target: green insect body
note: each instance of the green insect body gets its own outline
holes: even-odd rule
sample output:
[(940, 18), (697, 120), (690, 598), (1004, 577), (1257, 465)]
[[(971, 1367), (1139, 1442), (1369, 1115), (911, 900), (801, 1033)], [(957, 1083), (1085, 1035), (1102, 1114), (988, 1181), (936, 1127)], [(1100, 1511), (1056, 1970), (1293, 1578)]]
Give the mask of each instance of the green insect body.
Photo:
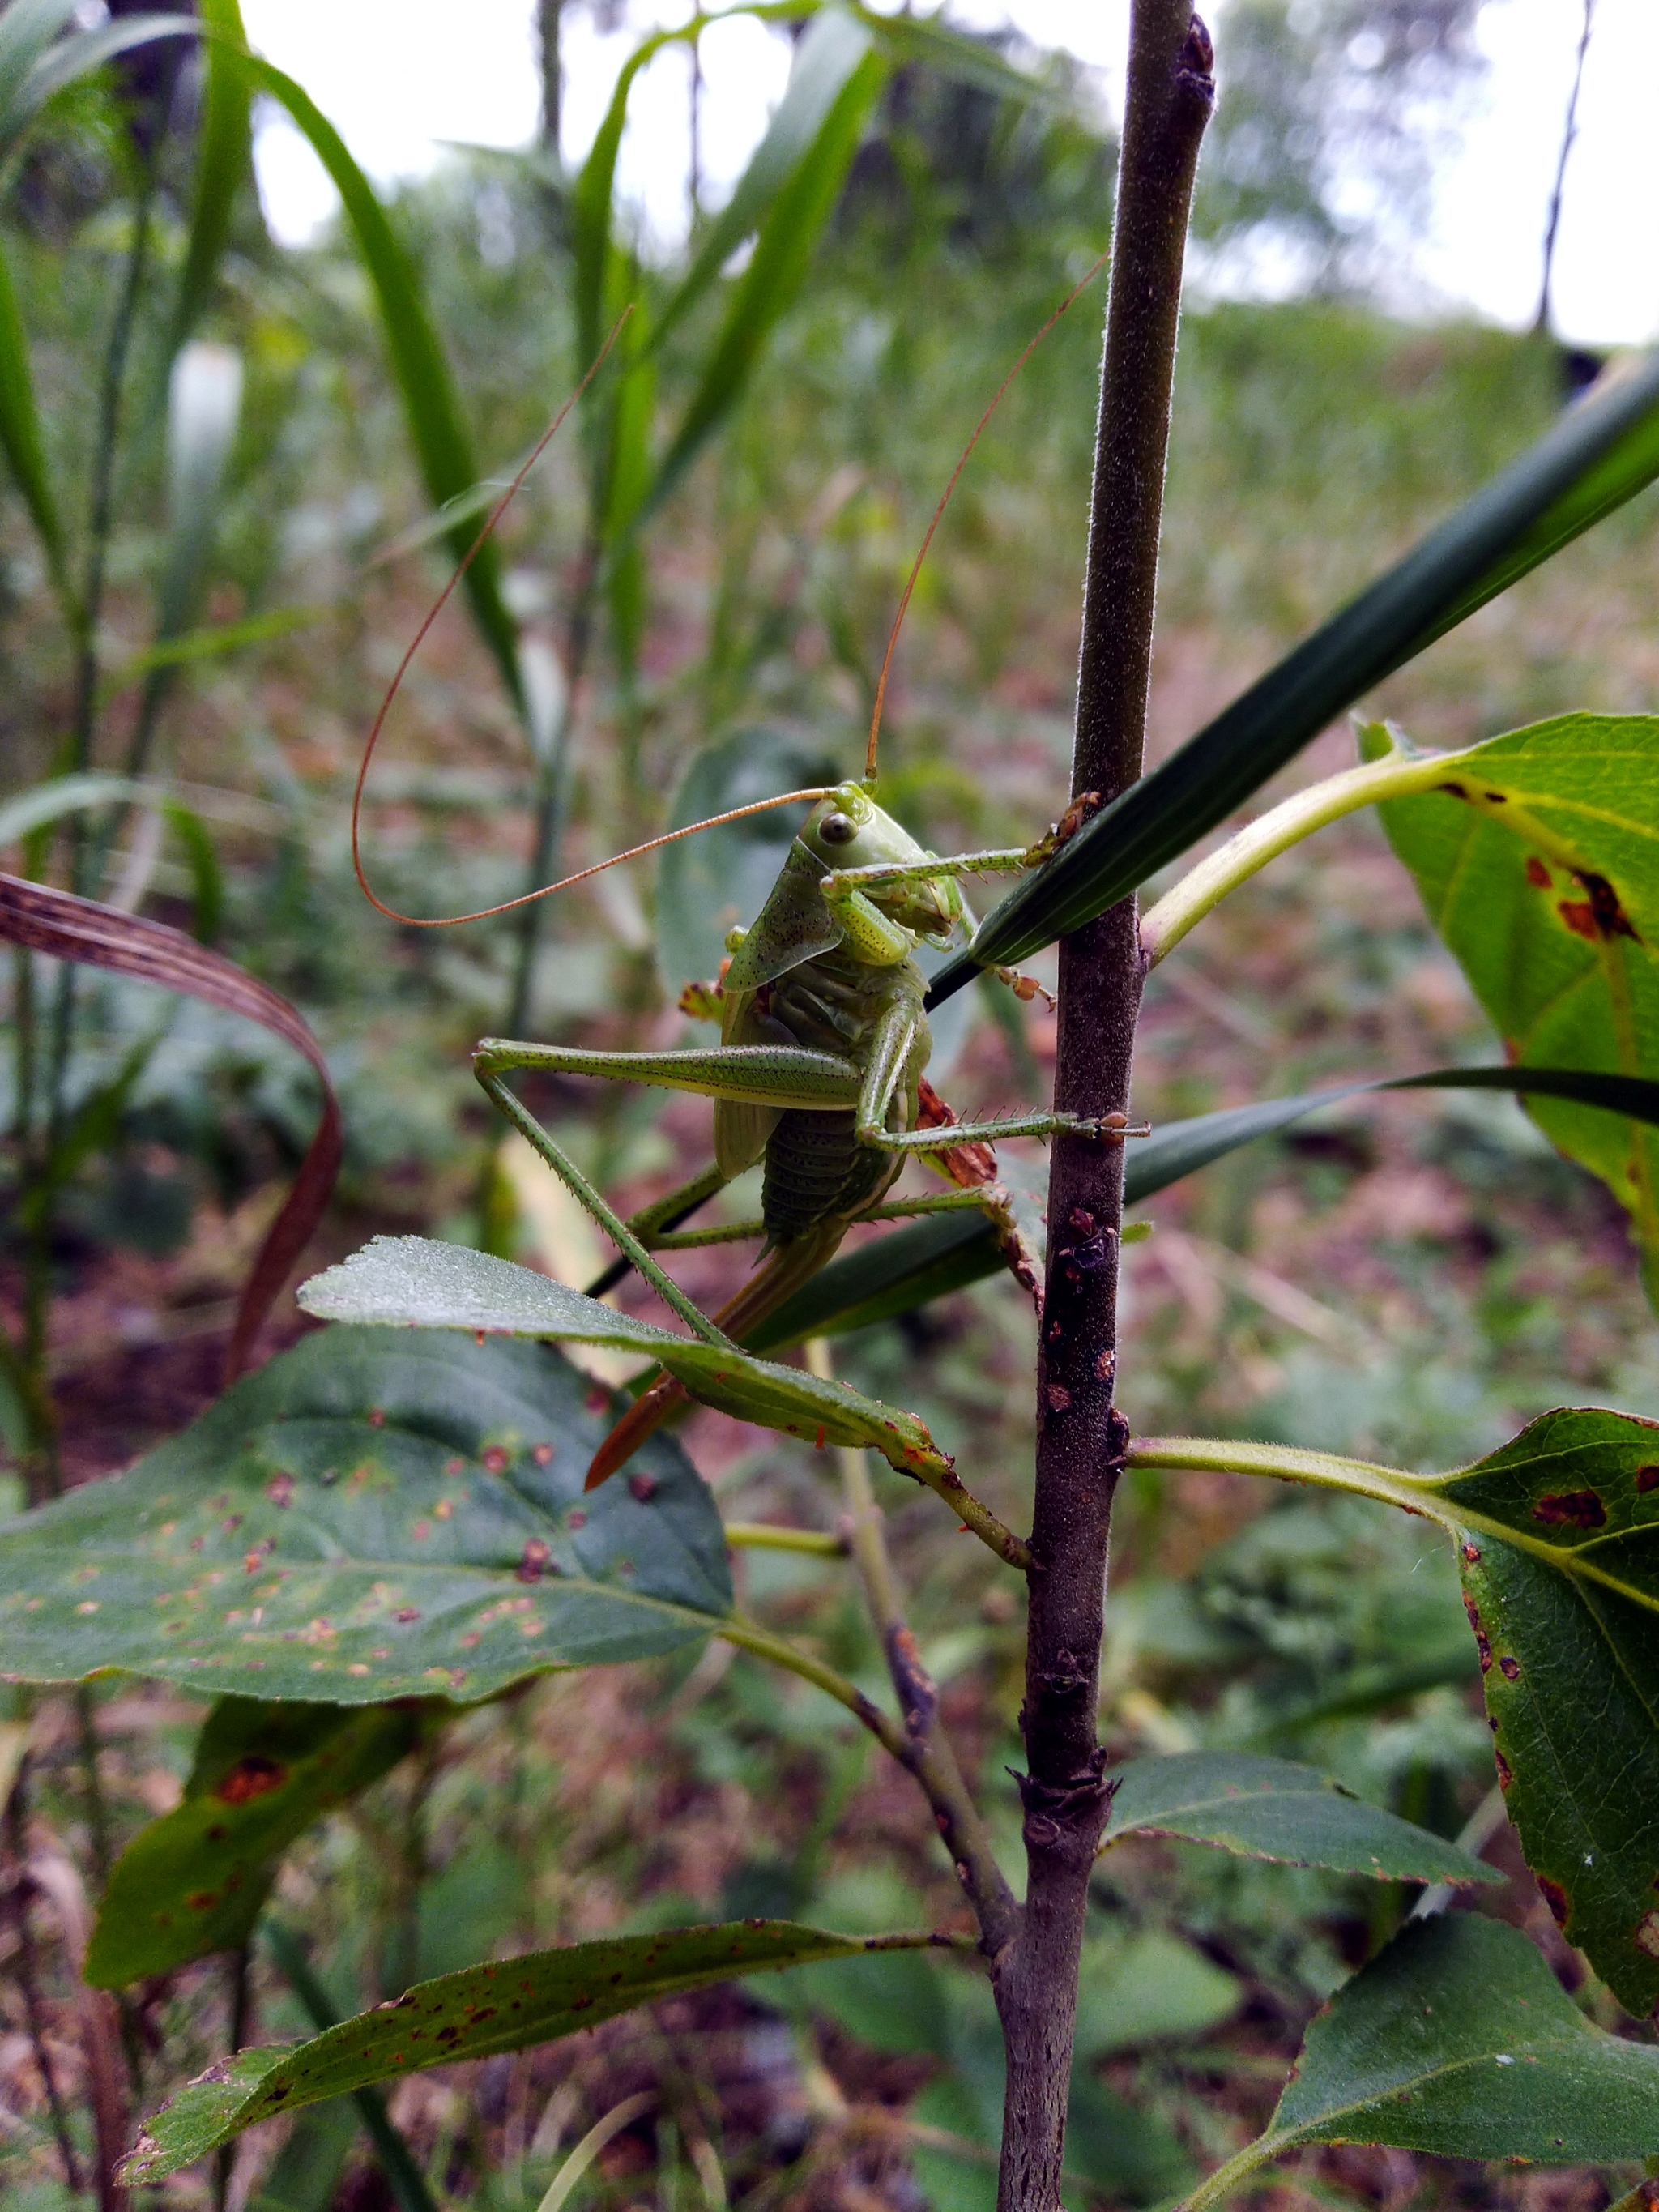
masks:
[[(480, 1082), (672, 1308), (707, 1342), (739, 1343), (829, 1261), (853, 1223), (979, 1202), (966, 1188), (889, 1208), (882, 1204), (910, 1153), (934, 1156), (984, 1139), (1068, 1130), (1116, 1136), (1104, 1126), (1046, 1110), (987, 1122), (921, 1127), (921, 1087), (931, 1047), (924, 1009), (926, 981), (913, 956), (921, 941), (945, 950), (969, 921), (958, 878), (1033, 866), (1052, 848), (1052, 837), (1033, 847), (939, 858), (925, 850), (856, 783), (844, 783), (817, 799), (753, 926), (729, 938), (730, 959), (719, 997), (699, 988), (689, 1003), (722, 1019), (718, 1048), (611, 1053), (484, 1040), (474, 1058)], [(623, 1224), (500, 1079), (507, 1069), (528, 1067), (635, 1081), (710, 1095), (715, 1099), (714, 1168)], [(648, 1254), (747, 1234), (763, 1236), (763, 1265), (713, 1317), (700, 1314)], [(590, 1486), (613, 1473), (686, 1397), (666, 1376), (647, 1390), (601, 1446), (588, 1474)], [(763, 1164), (763, 1218), (730, 1228), (677, 1235), (678, 1222), (757, 1161)]]
[[(753, 927), (727, 939), (732, 958), (724, 980), (722, 1045), (814, 1049), (872, 1072), (884, 1129), (898, 1134), (916, 1126), (919, 1086), (932, 1047), (922, 1006), (927, 982), (911, 957), (917, 938), (944, 947), (963, 919), (963, 902), (954, 882), (927, 880), (849, 895), (834, 910), (822, 887), (831, 869), (885, 866), (915, 866), (932, 858), (854, 784), (818, 804), (791, 848), (774, 889)], [(859, 1142), (857, 1110), (765, 1107), (723, 1099), (715, 1105), (715, 1162), (729, 1179), (764, 1157), (762, 1215), (771, 1246), (785, 1246), (833, 1217), (846, 1224), (884, 1198), (902, 1170), (904, 1156)]]

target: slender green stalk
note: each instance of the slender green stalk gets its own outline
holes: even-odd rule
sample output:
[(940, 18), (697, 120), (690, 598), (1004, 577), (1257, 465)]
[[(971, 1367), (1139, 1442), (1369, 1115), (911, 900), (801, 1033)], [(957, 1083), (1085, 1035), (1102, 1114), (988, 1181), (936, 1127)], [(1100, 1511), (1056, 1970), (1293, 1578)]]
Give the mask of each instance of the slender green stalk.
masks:
[(730, 1522), (724, 1524), (724, 1535), (729, 1548), (772, 1550), (830, 1558), (844, 1558), (848, 1555), (849, 1545), (843, 1535), (775, 1524)]
[(1229, 895), (1273, 859), (1322, 828), (1364, 806), (1442, 787), (1466, 757), (1461, 754), (1422, 754), (1401, 752), (1340, 773), (1291, 797), (1250, 823), (1188, 872), (1142, 917), (1139, 942), (1149, 968), (1158, 963)]
[[(839, 1446), (836, 1451), (847, 1511), (844, 1528), (904, 1719), (905, 1749), (900, 1755), (927, 1800), (960, 1882), (979, 1923), (982, 1948), (989, 1957), (998, 1954), (1012, 1938), (1020, 1913), (940, 1720), (936, 1687), (923, 1667), (885, 1542), (883, 1516), (870, 1480), (866, 1452)], [(825, 1381), (834, 1379), (828, 1344), (815, 1337), (805, 1347), (809, 1370)]]
[(843, 1675), (757, 1624), (734, 1614), (723, 1620), (715, 1632), (726, 1641), (768, 1660), (820, 1688), (859, 1719), (896, 1759), (908, 1765), (906, 1741), (903, 1729)]

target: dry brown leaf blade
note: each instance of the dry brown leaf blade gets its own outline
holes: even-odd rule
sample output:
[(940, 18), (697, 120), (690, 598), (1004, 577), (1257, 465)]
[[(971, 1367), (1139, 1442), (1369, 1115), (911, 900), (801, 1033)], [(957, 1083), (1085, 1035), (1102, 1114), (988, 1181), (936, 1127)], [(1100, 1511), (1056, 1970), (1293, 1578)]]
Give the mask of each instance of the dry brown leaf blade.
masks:
[(227, 1382), (242, 1372), (262, 1322), (321, 1218), (337, 1176), (343, 1149), (340, 1113), (321, 1047), (298, 1011), (279, 994), (176, 928), (43, 884), (0, 872), (0, 939), (58, 958), (114, 972), (211, 1004), (258, 1023), (304, 1055), (323, 1086), (323, 1109), (319, 1127), (287, 1199), (266, 1236), (241, 1295), (226, 1362)]

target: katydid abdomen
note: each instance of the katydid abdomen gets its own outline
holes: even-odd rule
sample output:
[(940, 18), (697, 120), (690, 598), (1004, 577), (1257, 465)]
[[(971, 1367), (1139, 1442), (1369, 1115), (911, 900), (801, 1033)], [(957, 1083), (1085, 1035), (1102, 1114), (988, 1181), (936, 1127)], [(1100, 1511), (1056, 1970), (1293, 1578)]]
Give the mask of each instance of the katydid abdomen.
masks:
[[(881, 1201), (902, 1169), (902, 1157), (859, 1140), (855, 1110), (757, 1108), (722, 1098), (715, 1108), (715, 1152), (724, 1172), (739, 1174), (759, 1157), (763, 1164), (762, 1213), (768, 1236), (757, 1273), (711, 1317), (735, 1341), (741, 1342), (834, 1255), (852, 1223)], [(786, 1044), (836, 1053), (862, 1066), (884, 1024), (898, 1012), (910, 1024), (911, 1044), (888, 1108), (885, 1127), (895, 1133), (915, 1126), (919, 1084), (931, 1047), (921, 1006), (926, 981), (911, 961), (875, 969), (838, 951), (802, 963), (779, 981), (727, 997), (722, 1027), (725, 1045)], [(593, 1488), (625, 1463), (654, 1431), (691, 1400), (672, 1377), (659, 1376), (609, 1434), (591, 1462), (586, 1486)]]

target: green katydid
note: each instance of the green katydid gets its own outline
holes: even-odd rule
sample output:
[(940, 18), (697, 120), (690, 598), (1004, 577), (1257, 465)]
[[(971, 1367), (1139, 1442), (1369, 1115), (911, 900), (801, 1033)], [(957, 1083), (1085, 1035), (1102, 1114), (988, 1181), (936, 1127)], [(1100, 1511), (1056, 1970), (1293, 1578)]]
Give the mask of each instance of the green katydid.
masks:
[[(981, 1203), (994, 1169), (983, 1148), (996, 1138), (1069, 1132), (1116, 1143), (1129, 1133), (1123, 1115), (1093, 1121), (1049, 1109), (962, 1123), (927, 1086), (926, 980), (913, 957), (920, 943), (946, 950), (973, 928), (960, 878), (1037, 866), (1089, 811), (1086, 799), (1035, 844), (943, 856), (927, 851), (874, 801), (877, 748), (888, 673), (918, 572), (961, 470), (1013, 376), (1082, 285), (1025, 349), (981, 418), (934, 513), (900, 601), (874, 698), (864, 780), (787, 793), (671, 832), (499, 907), (434, 921), (404, 915), (386, 906), (368, 887), (359, 854), (359, 817), (368, 762), (405, 669), (466, 566), (463, 563), (419, 630), (392, 684), (368, 742), (353, 805), (353, 854), (361, 887), (380, 911), (408, 926), (441, 927), (506, 911), (699, 830), (791, 802), (812, 804), (756, 921), (731, 933), (721, 981), (686, 994), (685, 1011), (721, 1021), (720, 1044), (653, 1052), (595, 1050), (487, 1037), (474, 1052), (474, 1070), (483, 1089), (617, 1246), (622, 1259), (608, 1279), (634, 1266), (696, 1334), (715, 1345), (737, 1345), (832, 1257), (852, 1225)], [(656, 1085), (714, 1097), (714, 1164), (697, 1177), (624, 1223), (512, 1091), (505, 1078), (526, 1069)], [(749, 1237), (763, 1238), (757, 1273), (713, 1316), (702, 1315), (657, 1264), (651, 1253)], [(616, 1471), (687, 1396), (681, 1384), (664, 1376), (648, 1387), (599, 1448), (586, 1478), (591, 1488)], [(760, 1218), (711, 1230), (681, 1231), (678, 1225), (719, 1189), (759, 1162), (764, 1168)], [(963, 1188), (896, 1204), (884, 1202), (908, 1157), (919, 1154)], [(484, 541), (568, 406), (486, 522), (473, 550)], [(1009, 970), (998, 972), (1023, 997), (1038, 988)]]

